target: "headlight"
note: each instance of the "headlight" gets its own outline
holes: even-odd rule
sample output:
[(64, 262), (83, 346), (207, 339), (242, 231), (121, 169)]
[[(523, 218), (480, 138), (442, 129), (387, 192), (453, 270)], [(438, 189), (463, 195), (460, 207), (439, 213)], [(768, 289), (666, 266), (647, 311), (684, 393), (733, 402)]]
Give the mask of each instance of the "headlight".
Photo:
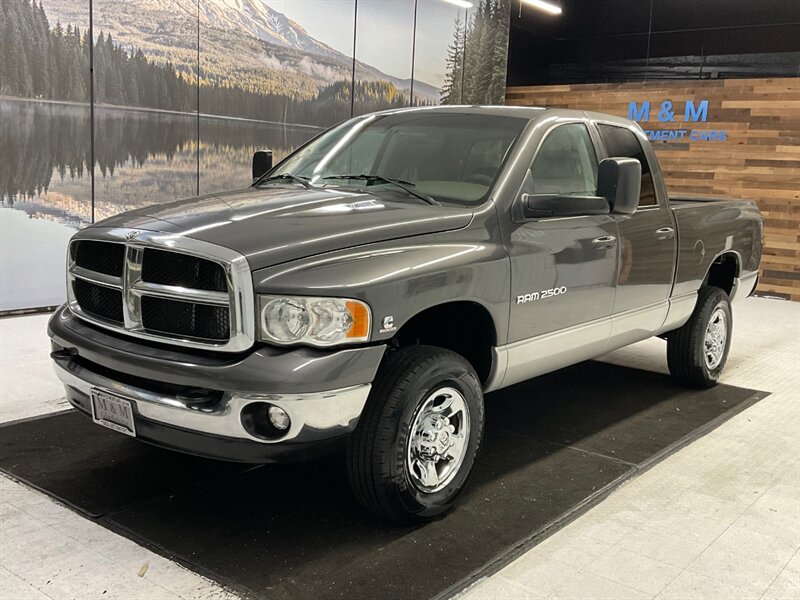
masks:
[(351, 299), (312, 297), (278, 296), (258, 296), (260, 340), (283, 345), (306, 344), (317, 346), (331, 346), (341, 344), (363, 342), (369, 339), (371, 315), (369, 307), (362, 301)]

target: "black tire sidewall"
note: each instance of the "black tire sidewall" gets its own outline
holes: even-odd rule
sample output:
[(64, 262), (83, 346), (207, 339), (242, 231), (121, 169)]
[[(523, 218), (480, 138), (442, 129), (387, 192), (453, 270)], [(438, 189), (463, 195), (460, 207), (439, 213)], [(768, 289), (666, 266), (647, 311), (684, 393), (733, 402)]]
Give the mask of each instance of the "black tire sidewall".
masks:
[[(396, 431), (393, 440), (394, 459), (390, 466), (391, 479), (395, 484), (399, 501), (408, 512), (423, 518), (434, 516), (446, 510), (458, 495), (466, 482), (473, 466), (481, 440), (484, 420), (482, 392), (476, 375), (466, 362), (448, 354), (438, 362), (425, 370), (408, 393), (399, 416)], [(443, 489), (433, 493), (422, 492), (415, 487), (410, 479), (406, 462), (407, 445), (413, 420), (422, 404), (435, 390), (446, 387), (451, 387), (459, 391), (464, 398), (469, 412), (470, 428), (465, 457), (456, 475)]]
[[(727, 294), (722, 290), (716, 290), (714, 294), (709, 297), (701, 310), (696, 323), (698, 330), (695, 336), (695, 345), (694, 352), (697, 365), (702, 371), (705, 380), (711, 384), (716, 383), (719, 379), (727, 361), (731, 343), (733, 323), (731, 307)], [(715, 369), (709, 369), (705, 360), (705, 334), (710, 320), (717, 308), (721, 308), (725, 311), (726, 323), (726, 341), (721, 361)]]

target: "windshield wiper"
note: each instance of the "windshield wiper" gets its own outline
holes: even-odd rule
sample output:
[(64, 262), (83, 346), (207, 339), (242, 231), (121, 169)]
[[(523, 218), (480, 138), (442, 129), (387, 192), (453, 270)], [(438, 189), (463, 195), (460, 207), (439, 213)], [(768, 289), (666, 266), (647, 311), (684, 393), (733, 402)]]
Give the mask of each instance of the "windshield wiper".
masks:
[(306, 178), (304, 178), (287, 173), (278, 174), (257, 180), (253, 185), (259, 185), (266, 182), (270, 181), (287, 180), (291, 180), (302, 185), (307, 189), (313, 189), (313, 187)]
[(411, 189), (409, 186), (414, 186), (414, 183), (398, 179), (389, 178), (378, 175), (368, 174), (360, 174), (356, 175), (336, 175), (323, 177), (322, 180), (335, 179), (343, 180), (346, 179), (356, 179), (363, 180), (369, 183), (381, 182), (390, 184), (400, 188), (407, 192), (407, 193), (420, 199), (431, 205), (440, 205), (437, 201), (431, 197)]

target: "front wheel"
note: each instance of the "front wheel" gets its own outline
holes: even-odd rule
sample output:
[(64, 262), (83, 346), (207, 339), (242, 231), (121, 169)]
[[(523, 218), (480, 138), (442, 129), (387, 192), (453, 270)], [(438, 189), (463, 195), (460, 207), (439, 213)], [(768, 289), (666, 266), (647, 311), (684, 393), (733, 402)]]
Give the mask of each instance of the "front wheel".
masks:
[(461, 356), (448, 350), (427, 346), (412, 346), (390, 351), (380, 368), (361, 418), (347, 448), (347, 466), (351, 486), (358, 500), (367, 508), (380, 516), (399, 523), (421, 522), (444, 512), (451, 506), (467, 480), (481, 443), (484, 421), (483, 399), (480, 382), (472, 366)]
[(667, 336), (667, 353), (668, 365), (671, 375), (685, 385), (697, 388), (707, 388), (716, 385), (727, 360), (732, 335), (732, 313), (728, 296), (723, 289), (712, 287), (705, 287), (700, 290), (694, 312), (687, 323)]

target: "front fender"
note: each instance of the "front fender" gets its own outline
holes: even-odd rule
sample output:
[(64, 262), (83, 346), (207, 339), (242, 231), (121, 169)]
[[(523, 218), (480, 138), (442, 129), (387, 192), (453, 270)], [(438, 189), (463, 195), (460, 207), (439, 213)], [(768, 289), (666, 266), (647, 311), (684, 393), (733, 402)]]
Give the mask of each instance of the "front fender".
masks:
[(253, 275), (255, 293), (347, 297), (363, 300), (371, 307), (373, 319), (371, 341), (382, 341), (390, 338), (411, 318), (425, 309), (453, 301), (470, 301), (483, 305), (494, 319), (498, 340), (506, 340), (509, 305), (510, 268), (506, 252), (502, 246), (483, 240), (469, 241), (459, 240), (453, 235), (439, 234), (434, 240), (426, 236), (375, 245), (369, 248), (343, 250), (256, 271)]

